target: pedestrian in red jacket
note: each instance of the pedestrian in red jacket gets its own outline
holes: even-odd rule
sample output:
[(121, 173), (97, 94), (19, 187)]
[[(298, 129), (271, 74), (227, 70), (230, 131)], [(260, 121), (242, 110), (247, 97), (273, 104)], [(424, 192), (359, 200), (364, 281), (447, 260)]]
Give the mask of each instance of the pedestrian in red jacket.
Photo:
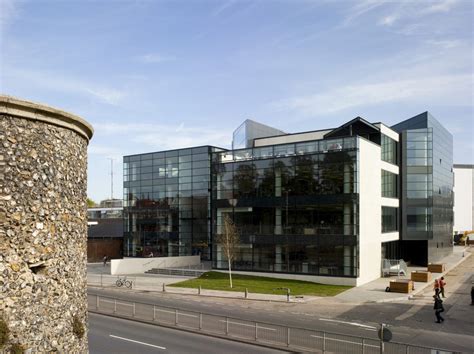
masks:
[(440, 292), (443, 298), (445, 298), (445, 294), (444, 291), (446, 283), (444, 280), (444, 277), (441, 277), (440, 281), (439, 279), (439, 284)]

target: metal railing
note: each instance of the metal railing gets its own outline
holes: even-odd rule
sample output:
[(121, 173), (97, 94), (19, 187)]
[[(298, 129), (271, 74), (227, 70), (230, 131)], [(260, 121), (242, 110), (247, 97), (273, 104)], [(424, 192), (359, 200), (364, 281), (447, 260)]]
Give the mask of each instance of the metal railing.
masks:
[(247, 320), (231, 317), (198, 312), (147, 303), (129, 301), (101, 295), (88, 294), (88, 305), (89, 311), (125, 318), (130, 318), (155, 324), (185, 329), (206, 334), (279, 347), (298, 351), (344, 353), (358, 353), (377, 354), (381, 353), (396, 354), (430, 354), (434, 352), (446, 354), (456, 352), (392, 342), (384, 342), (383, 347), (380, 340), (327, 332)]
[(398, 260), (388, 259), (383, 259), (382, 262), (382, 274), (383, 276), (387, 276), (391, 274), (395, 274), (398, 276), (404, 275), (405, 277), (408, 273), (408, 267), (406, 263), (403, 259)]

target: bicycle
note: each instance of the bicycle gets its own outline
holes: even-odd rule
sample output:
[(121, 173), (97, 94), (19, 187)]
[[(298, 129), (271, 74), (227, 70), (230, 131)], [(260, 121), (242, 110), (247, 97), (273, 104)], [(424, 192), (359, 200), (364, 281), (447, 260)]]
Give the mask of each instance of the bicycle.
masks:
[(116, 282), (116, 286), (119, 287), (125, 286), (127, 288), (132, 288), (132, 282), (126, 279), (128, 278), (125, 277), (123, 278), (118, 278)]

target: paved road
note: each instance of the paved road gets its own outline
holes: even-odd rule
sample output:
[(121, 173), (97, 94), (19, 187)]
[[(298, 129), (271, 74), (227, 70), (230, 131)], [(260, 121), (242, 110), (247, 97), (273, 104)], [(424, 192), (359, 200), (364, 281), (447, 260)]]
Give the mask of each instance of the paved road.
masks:
[(200, 335), (192, 333), (156, 326), (90, 313), (89, 316), (89, 346), (91, 354), (120, 353), (138, 353), (142, 354), (153, 353), (214, 353), (218, 354), (225, 353), (284, 353), (284, 352), (262, 347)]

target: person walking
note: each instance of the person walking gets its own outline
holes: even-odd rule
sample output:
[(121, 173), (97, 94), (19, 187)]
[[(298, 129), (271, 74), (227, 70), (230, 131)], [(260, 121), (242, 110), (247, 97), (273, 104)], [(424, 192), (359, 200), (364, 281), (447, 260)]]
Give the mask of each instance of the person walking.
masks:
[(107, 265), (107, 261), (108, 259), (107, 255), (104, 255), (103, 260), (103, 266), (105, 267)]
[(444, 322), (444, 318), (440, 314), (445, 311), (444, 310), (443, 302), (439, 296), (435, 295), (434, 296), (434, 307), (436, 319), (436, 323), (440, 323)]
[(439, 297), (440, 289), (440, 284), (439, 279), (435, 279), (433, 286), (435, 292), (435, 296), (438, 297)]
[(439, 281), (439, 283), (440, 293), (443, 298), (445, 298), (445, 293), (444, 293), (446, 282), (444, 281), (444, 277), (441, 277)]

